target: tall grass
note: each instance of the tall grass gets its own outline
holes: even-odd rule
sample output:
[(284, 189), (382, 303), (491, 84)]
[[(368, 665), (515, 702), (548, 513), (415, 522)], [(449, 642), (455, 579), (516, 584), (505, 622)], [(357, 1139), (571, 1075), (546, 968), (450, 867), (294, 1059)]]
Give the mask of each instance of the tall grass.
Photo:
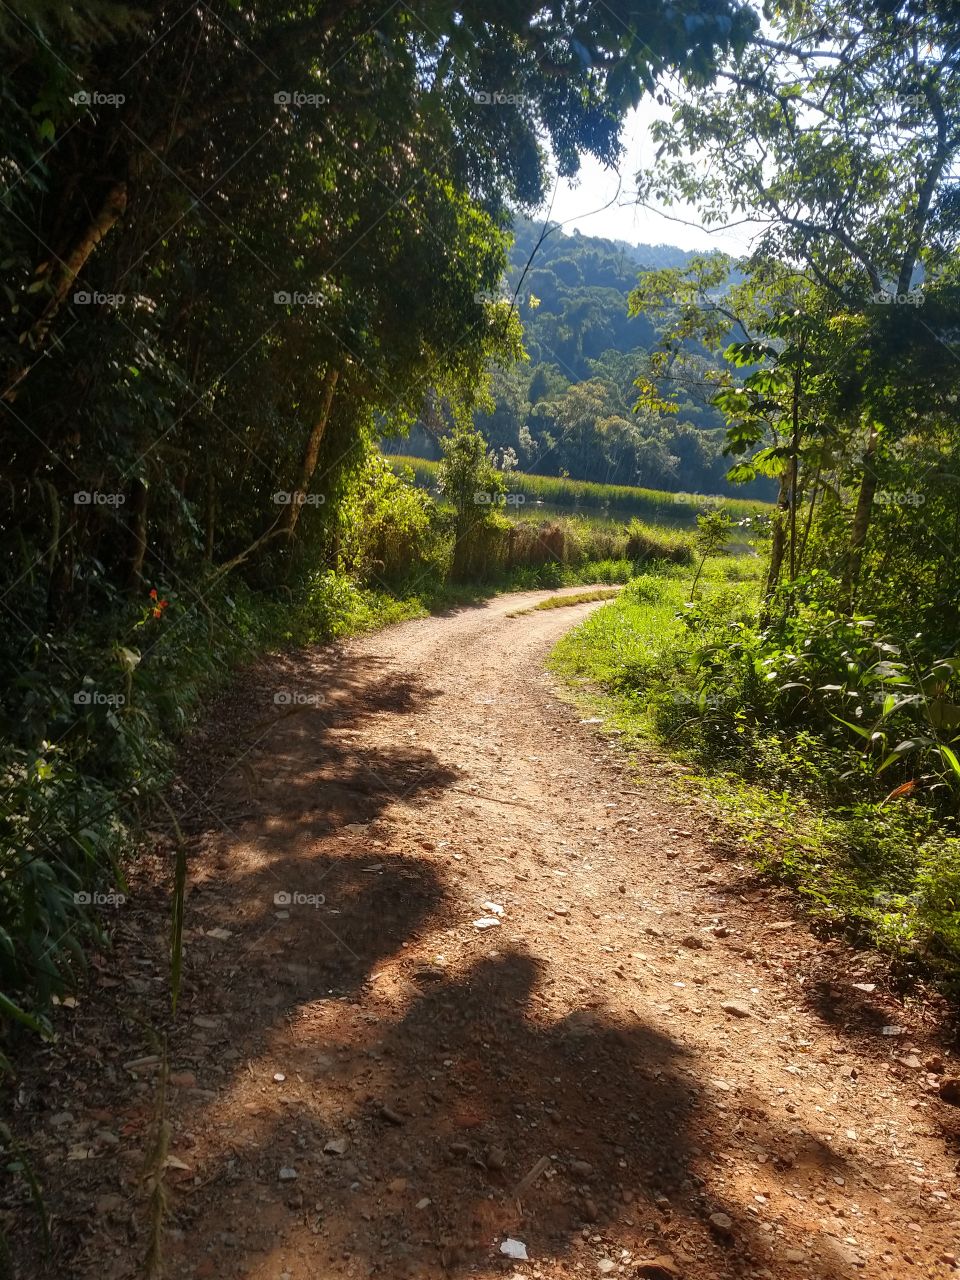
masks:
[(649, 564), (664, 563), (687, 565), (693, 561), (692, 534), (682, 531), (649, 525), (635, 519), (625, 526), (601, 524), (574, 517), (562, 517), (538, 521), (530, 516), (513, 521), (502, 517), (485, 527), (469, 548), (470, 576), (480, 582), (521, 569), (549, 566), (575, 567), (598, 562), (627, 562), (637, 569)]
[[(677, 522), (709, 508), (720, 506), (736, 519), (772, 514), (773, 504), (757, 500), (698, 494), (678, 493), (632, 486), (606, 484), (511, 471), (506, 477), (510, 493), (521, 494), (530, 502), (540, 501), (571, 508), (583, 507), (607, 509), (624, 514), (659, 518)], [(387, 460), (394, 469), (411, 468), (417, 484), (434, 489), (438, 479), (438, 462), (406, 455), (390, 455)]]

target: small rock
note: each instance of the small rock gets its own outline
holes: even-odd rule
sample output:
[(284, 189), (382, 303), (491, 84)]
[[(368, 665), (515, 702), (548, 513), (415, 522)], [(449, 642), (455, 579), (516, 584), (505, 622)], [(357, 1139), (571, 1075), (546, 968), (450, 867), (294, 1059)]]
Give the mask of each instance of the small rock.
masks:
[(281, 1167), (278, 1174), (279, 1180), (284, 1182), (296, 1180), (298, 1176), (297, 1171), (291, 1167)]
[(901, 1026), (893, 1025), (887, 1025), (882, 1028), (882, 1034), (886, 1037), (896, 1037), (902, 1035), (904, 1030)]
[(680, 945), (689, 949), (702, 949), (705, 945), (704, 939), (698, 935), (690, 934), (681, 939)]
[(379, 1109), (379, 1115), (390, 1123), (398, 1126), (404, 1123), (403, 1118), (401, 1115), (385, 1104), (382, 1104)]
[(735, 1000), (726, 1000), (721, 1005), (721, 1009), (726, 1013), (734, 1017), (741, 1018), (747, 1018), (752, 1016), (752, 1011), (745, 1003)]
[(170, 1085), (179, 1088), (192, 1089), (196, 1088), (197, 1082), (196, 1075), (192, 1071), (172, 1072), (168, 1078)]
[(680, 1275), (679, 1269), (674, 1259), (668, 1255), (660, 1255), (654, 1258), (637, 1262), (635, 1270), (637, 1276), (645, 1280), (676, 1280)]
[(387, 1190), (392, 1193), (398, 1194), (406, 1190), (408, 1184), (406, 1179), (401, 1177), (396, 1177), (387, 1184)]
[(943, 1074), (945, 1067), (944, 1059), (938, 1054), (934, 1054), (926, 1060), (924, 1065), (926, 1070), (933, 1074)]
[(125, 1202), (123, 1197), (117, 1194), (105, 1194), (98, 1198), (95, 1206), (97, 1214), (101, 1215), (105, 1215), (119, 1211), (123, 1209)]
[(499, 1171), (503, 1169), (506, 1162), (506, 1154), (503, 1148), (497, 1147), (491, 1147), (487, 1153), (486, 1162), (487, 1168), (492, 1171)]
[(851, 984), (854, 989), (870, 994), (876, 990), (876, 984), (872, 983), (855, 983)]
[(714, 1229), (722, 1236), (727, 1236), (731, 1235), (733, 1225), (732, 1220), (727, 1214), (720, 1212), (711, 1213), (709, 1220)]
[(417, 1210), (423, 1210), (431, 1204), (431, 1201), (429, 1197), (423, 1197), (417, 1202), (416, 1206)]
[(331, 1139), (326, 1142), (323, 1149), (324, 1153), (340, 1156), (344, 1154), (348, 1145), (348, 1139), (344, 1138)]
[(484, 917), (473, 921), (473, 927), (483, 930), (494, 927), (500, 926), (501, 922), (499, 918), (492, 916), (490, 917)]
[(441, 966), (421, 966), (413, 972), (413, 978), (419, 981), (437, 981), (446, 978), (446, 971)]
[(525, 1244), (521, 1241), (511, 1238), (506, 1238), (501, 1243), (500, 1248), (500, 1252), (506, 1256), (516, 1260), (528, 1260), (527, 1250)]
[(278, 1083), (283, 1083), (286, 1078), (284, 1073), (280, 1072), (276, 1072), (273, 1076), (273, 1080)]
[(591, 1175), (593, 1171), (592, 1165), (585, 1161), (580, 1160), (576, 1160), (571, 1162), (570, 1168), (572, 1173), (582, 1177), (587, 1177)]
[(944, 1101), (954, 1105), (960, 1105), (960, 1078), (949, 1076), (944, 1076), (940, 1082), (939, 1087), (939, 1095)]
[(789, 1248), (784, 1252), (785, 1261), (792, 1263), (804, 1263), (806, 1255), (802, 1251), (795, 1248)]
[(585, 1197), (583, 1203), (583, 1209), (584, 1217), (587, 1222), (596, 1222), (599, 1215), (597, 1207), (593, 1200), (589, 1197)]
[(597, 1266), (598, 1271), (602, 1274), (608, 1274), (612, 1272), (616, 1269), (616, 1264), (611, 1258), (603, 1258), (598, 1261)]

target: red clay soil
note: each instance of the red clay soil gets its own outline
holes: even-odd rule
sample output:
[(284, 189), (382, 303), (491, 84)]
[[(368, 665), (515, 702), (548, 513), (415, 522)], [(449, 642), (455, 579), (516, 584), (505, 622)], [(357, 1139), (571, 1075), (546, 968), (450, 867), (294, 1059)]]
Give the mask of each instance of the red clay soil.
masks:
[[(170, 1278), (321, 1280), (336, 1277), (596, 1277), (935, 1277), (955, 1275), (959, 1216), (956, 1108), (939, 1096), (944, 1074), (956, 1073), (929, 1004), (904, 1005), (888, 988), (874, 958), (816, 939), (728, 848), (706, 805), (677, 798), (676, 766), (650, 758), (633, 774), (615, 740), (559, 696), (543, 665), (552, 643), (596, 604), (507, 617), (548, 594), (541, 591), (398, 626), (340, 647), (265, 661), (238, 680), (185, 750), (176, 797), (190, 844), (184, 989), (175, 1018), (168, 1013), (169, 841), (141, 859), (127, 903), (115, 909), (115, 950), (98, 958), (77, 1004), (56, 1010), (57, 1043), (23, 1048), (7, 1114), (40, 1179), (51, 1220), (52, 1255), (45, 1261), (26, 1183), (7, 1179), (5, 1222), (17, 1277), (114, 1280), (143, 1275), (150, 1236), (150, 1178), (143, 1175), (156, 1127), (158, 1033), (168, 1033), (166, 1208), (158, 1250)], [(501, 1252), (505, 1240), (521, 1242), (527, 1261)]]

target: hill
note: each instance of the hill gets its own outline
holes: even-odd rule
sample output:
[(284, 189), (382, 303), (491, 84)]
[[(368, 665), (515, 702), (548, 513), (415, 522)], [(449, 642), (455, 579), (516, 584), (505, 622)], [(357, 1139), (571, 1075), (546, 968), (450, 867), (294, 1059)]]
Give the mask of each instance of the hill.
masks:
[[(521, 469), (547, 475), (569, 475), (580, 480), (679, 491), (687, 490), (768, 499), (772, 493), (767, 482), (746, 487), (730, 485), (725, 478), (730, 461), (722, 455), (723, 421), (706, 397), (682, 402), (676, 414), (634, 413), (636, 378), (647, 369), (647, 354), (658, 338), (654, 321), (646, 315), (628, 316), (628, 296), (641, 270), (686, 265), (696, 254), (668, 245), (633, 245), (551, 227), (540, 243), (541, 225), (518, 219), (502, 293), (517, 300), (529, 361), (510, 368), (492, 371), (493, 409), (475, 414), (475, 421), (499, 456), (512, 450)], [(385, 449), (438, 457), (435, 441), (421, 426), (412, 432), (409, 442), (384, 443)], [(714, 359), (702, 351), (705, 364)]]

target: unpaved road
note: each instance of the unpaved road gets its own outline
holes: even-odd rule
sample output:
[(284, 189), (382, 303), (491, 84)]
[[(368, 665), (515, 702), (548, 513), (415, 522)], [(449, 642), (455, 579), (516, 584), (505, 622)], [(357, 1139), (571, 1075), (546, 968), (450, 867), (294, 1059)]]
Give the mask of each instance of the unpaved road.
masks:
[[(959, 1216), (954, 1109), (937, 1096), (932, 1017), (856, 987), (871, 959), (813, 939), (782, 897), (758, 887), (718, 837), (708, 812), (673, 796), (674, 768), (648, 760), (638, 780), (615, 744), (556, 693), (543, 665), (552, 643), (595, 605), (507, 616), (550, 593), (538, 592), (399, 626), (333, 650), (260, 664), (217, 707), (185, 756), (180, 800), (191, 845), (184, 994), (170, 1033), (168, 1205), (162, 1249), (170, 1277), (324, 1280), (335, 1277), (711, 1277), (926, 1277), (952, 1275)], [(37, 1165), (54, 1220), (55, 1261), (41, 1266), (26, 1194), (19, 1188), (15, 1273), (113, 1280), (142, 1274), (147, 1211), (142, 1168), (157, 1087), (149, 1058), (165, 998), (167, 907), (167, 854), (145, 863), (119, 928), (116, 952), (95, 964), (89, 991), (57, 1016), (61, 1042), (25, 1061), (12, 1122)], [(511, 1261), (499, 1249), (506, 1237), (524, 1242), (530, 1261)]]

